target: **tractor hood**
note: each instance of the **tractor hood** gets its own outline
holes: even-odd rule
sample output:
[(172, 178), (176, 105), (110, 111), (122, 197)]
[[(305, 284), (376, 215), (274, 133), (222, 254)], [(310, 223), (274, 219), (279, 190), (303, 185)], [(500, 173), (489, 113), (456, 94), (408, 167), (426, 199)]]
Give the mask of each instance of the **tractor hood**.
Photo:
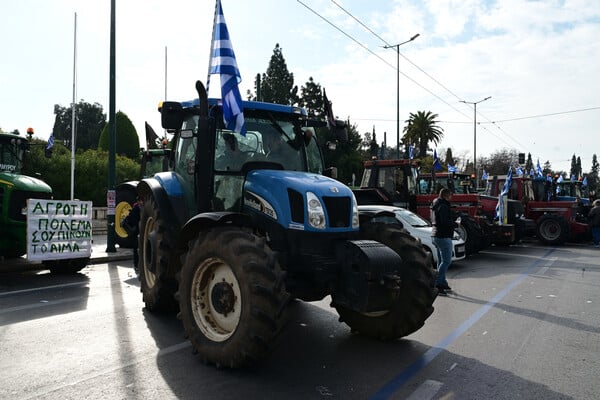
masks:
[(273, 170), (255, 170), (248, 173), (244, 187), (244, 204), (245, 208), (264, 214), (288, 229), (320, 231), (309, 224), (308, 205), (309, 198), (316, 199), (320, 202), (324, 212), (326, 226), (322, 228), (330, 231), (347, 231), (356, 230), (352, 226), (353, 210), (355, 202), (353, 193), (349, 188), (338, 181), (322, 175), (302, 172)]
[(33, 177), (4, 172), (0, 172), (0, 184), (7, 185), (10, 189), (15, 190), (19, 190), (31, 192), (52, 193), (52, 190), (50, 186), (41, 180)]

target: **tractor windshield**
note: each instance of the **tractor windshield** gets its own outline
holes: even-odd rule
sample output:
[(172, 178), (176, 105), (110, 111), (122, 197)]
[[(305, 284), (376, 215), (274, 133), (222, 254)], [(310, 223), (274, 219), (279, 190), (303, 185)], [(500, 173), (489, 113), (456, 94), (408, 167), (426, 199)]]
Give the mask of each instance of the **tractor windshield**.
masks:
[(21, 173), (22, 160), (24, 149), (27, 143), (25, 139), (12, 135), (0, 135), (0, 172)]

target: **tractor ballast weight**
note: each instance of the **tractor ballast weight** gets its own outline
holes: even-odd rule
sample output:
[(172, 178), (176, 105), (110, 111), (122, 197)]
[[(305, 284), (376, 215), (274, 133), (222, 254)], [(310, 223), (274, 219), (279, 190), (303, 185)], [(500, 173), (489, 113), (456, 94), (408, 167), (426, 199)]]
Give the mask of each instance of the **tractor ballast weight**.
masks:
[[(308, 118), (305, 110), (295, 107), (256, 102), (244, 102), (245, 136), (224, 128), (220, 101), (208, 99), (203, 84), (197, 82), (198, 99), (190, 102), (163, 102), (160, 110), (163, 127), (174, 134), (171, 161), (172, 169), (141, 180), (137, 194), (143, 202), (139, 238), (141, 291), (147, 310), (179, 310), (179, 315), (194, 349), (204, 361), (224, 367), (240, 367), (266, 357), (285, 320), (287, 302), (292, 298), (311, 301), (330, 295), (341, 319), (357, 332), (371, 337), (391, 339), (408, 335), (421, 327), (432, 312), (436, 293), (433, 273), (427, 265), (427, 257), (415, 239), (400, 231), (367, 223), (359, 227), (357, 206), (351, 189), (326, 175), (316, 129), (325, 127), (325, 121)], [(280, 140), (285, 157), (275, 158), (273, 139)]]

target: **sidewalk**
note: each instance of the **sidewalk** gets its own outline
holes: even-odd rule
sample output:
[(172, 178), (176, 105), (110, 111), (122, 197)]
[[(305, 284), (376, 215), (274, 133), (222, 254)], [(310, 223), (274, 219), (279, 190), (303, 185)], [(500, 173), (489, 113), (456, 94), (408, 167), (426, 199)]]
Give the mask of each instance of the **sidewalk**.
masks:
[[(92, 252), (88, 265), (105, 263), (109, 262), (125, 260), (132, 260), (133, 256), (133, 250), (131, 249), (120, 248), (116, 246), (116, 252), (107, 252), (107, 238), (106, 234), (100, 234), (96, 235), (93, 235), (92, 244)], [(26, 256), (22, 257), (2, 260), (0, 258), (0, 272), (12, 272), (21, 270), (44, 269), (44, 268), (41, 262), (31, 262), (27, 260)]]

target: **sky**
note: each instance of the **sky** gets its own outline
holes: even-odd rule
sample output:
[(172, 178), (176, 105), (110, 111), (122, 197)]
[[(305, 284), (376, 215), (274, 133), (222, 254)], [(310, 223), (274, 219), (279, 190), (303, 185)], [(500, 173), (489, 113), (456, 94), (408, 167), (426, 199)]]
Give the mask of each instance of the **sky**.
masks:
[[(375, 130), (378, 142), (395, 148), (397, 141), (397, 104), (399, 99), (400, 133), (411, 112), (432, 111), (443, 131), (443, 140), (434, 147), (441, 156), (450, 147), (460, 166), (472, 159), (475, 148), (478, 161), (504, 149), (531, 154), (534, 162), (550, 162), (554, 170), (569, 171), (573, 154), (581, 158), (584, 172), (589, 171), (593, 154), (599, 154), (600, 98), (600, 0), (489, 0), (222, 0), (222, 6), (241, 75), (240, 91), (245, 99), (247, 90), (254, 90), (254, 77), (265, 72), (276, 44), (280, 45), (289, 71), (294, 74), (295, 84), (302, 87), (311, 77), (325, 89), (337, 117), (357, 125), (360, 135)], [(110, 0), (19, 0), (0, 3), (0, 88), (1, 92), (0, 127), (5, 131), (35, 129), (35, 137), (47, 140), (54, 125), (54, 104), (69, 107), (74, 99), (102, 105), (105, 113), (109, 113)], [(157, 105), (162, 99), (186, 101), (196, 97), (195, 80), (206, 82), (215, 0), (126, 0), (116, 0), (116, 110), (128, 114), (144, 144), (144, 121), (162, 133)], [(474, 119), (473, 102), (477, 102), (476, 125)], [(417, 39), (393, 48), (418, 34)], [(218, 91), (211, 90), (210, 97), (220, 97)]]

